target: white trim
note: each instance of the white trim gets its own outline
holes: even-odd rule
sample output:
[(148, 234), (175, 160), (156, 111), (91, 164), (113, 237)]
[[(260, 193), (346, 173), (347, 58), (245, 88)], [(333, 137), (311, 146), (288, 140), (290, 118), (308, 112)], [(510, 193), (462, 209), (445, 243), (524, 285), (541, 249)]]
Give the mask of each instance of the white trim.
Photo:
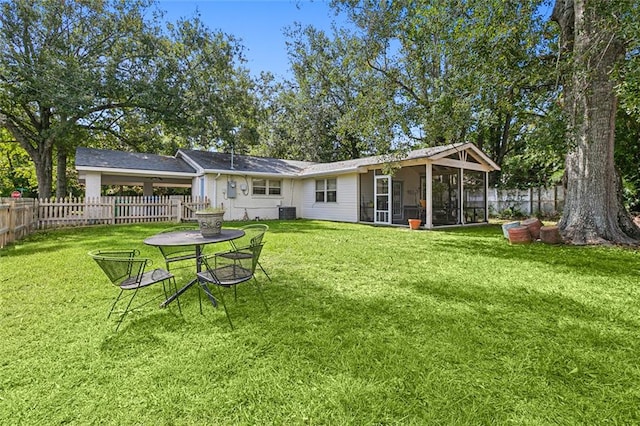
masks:
[(241, 176), (245, 177), (249, 176), (254, 177), (259, 177), (276, 179), (291, 178), (299, 178), (303, 177), (297, 174), (279, 173), (269, 173), (249, 171), (223, 170), (225, 169), (203, 169), (203, 174), (220, 174), (232, 176)]
[[(481, 160), (487, 163), (487, 165), (495, 170), (500, 170), (500, 167), (487, 156), (477, 147), (472, 143), (469, 142), (462, 145), (453, 147), (428, 157), (432, 160), (438, 160), (448, 156), (454, 153), (459, 152), (465, 150), (470, 150), (479, 156)], [(474, 163), (464, 163), (467, 164), (476, 164)]]
[(129, 169), (115, 168), (91, 167), (81, 166), (77, 166), (76, 169), (79, 172), (98, 172), (104, 175), (118, 175), (135, 176), (170, 177), (176, 177), (191, 178), (197, 175), (196, 173), (182, 172), (174, 172), (154, 170)]
[(443, 158), (432, 162), (432, 164), (440, 166), (445, 166), (463, 169), (479, 171), (487, 171), (490, 169), (488, 165), (485, 165), (477, 163), (468, 162), (464, 162), (457, 160), (447, 158)]

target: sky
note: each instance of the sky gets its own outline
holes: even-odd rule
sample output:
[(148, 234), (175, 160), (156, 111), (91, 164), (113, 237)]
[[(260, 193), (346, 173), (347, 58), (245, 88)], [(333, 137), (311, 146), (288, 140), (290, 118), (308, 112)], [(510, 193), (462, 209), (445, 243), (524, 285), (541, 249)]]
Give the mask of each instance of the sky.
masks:
[(174, 22), (180, 18), (192, 18), (198, 11), (203, 22), (212, 30), (220, 30), (241, 39), (241, 43), (245, 48), (244, 55), (248, 61), (245, 65), (253, 76), (258, 76), (261, 71), (270, 71), (277, 77), (291, 77), (283, 30), (297, 21), (305, 26), (309, 25), (330, 32), (331, 22), (335, 17), (328, 4), (328, 0), (176, 0), (159, 0), (158, 7), (166, 12), (165, 20)]

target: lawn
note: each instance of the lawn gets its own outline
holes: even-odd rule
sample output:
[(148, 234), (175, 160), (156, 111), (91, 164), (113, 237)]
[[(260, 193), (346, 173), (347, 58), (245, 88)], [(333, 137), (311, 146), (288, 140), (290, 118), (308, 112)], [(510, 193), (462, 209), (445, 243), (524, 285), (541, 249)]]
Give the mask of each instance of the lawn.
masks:
[[(168, 225), (160, 224), (83, 228), (38, 233), (0, 252), (0, 424), (294, 424), (332, 425), (417, 424), (640, 424), (640, 302), (638, 253), (633, 249), (542, 245), (509, 246), (498, 225), (430, 231), (313, 221), (271, 221), (261, 261), (274, 281), (259, 275), (270, 310), (268, 314), (252, 286), (239, 287), (238, 302), (229, 297), (228, 306), (236, 329), (231, 331), (223, 311), (203, 302), (204, 313), (200, 315), (196, 288), (182, 295), (182, 317), (175, 305), (163, 310), (153, 303), (127, 317), (117, 334), (115, 318), (105, 318), (116, 291), (86, 253), (93, 248), (136, 248), (162, 266), (158, 250), (141, 242)], [(189, 270), (183, 270), (178, 279), (186, 282)]]

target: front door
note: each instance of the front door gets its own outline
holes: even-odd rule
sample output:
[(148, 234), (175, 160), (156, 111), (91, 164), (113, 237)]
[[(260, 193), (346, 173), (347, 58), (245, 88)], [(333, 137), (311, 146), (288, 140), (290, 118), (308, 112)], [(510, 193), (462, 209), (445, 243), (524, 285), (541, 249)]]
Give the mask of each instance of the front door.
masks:
[(391, 191), (392, 187), (391, 176), (375, 175), (374, 196), (375, 200), (374, 213), (374, 223), (385, 224), (391, 224), (391, 219), (390, 209), (391, 207)]

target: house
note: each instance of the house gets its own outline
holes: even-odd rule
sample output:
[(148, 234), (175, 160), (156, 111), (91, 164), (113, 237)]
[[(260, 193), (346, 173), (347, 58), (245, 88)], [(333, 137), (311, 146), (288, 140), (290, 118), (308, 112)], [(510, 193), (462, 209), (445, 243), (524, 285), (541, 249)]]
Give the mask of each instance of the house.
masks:
[(161, 186), (190, 187), (193, 196), (207, 196), (214, 205), (226, 208), (225, 220), (239, 220), (249, 218), (275, 219), (293, 213), (292, 217), (350, 222), (366, 222), (378, 224), (406, 224), (409, 218), (420, 219), (425, 228), (447, 225), (460, 225), (487, 222), (487, 209), (488, 173), (500, 168), (471, 142), (413, 150), (401, 157), (378, 156), (328, 163), (317, 163), (182, 149), (173, 157), (78, 147), (76, 154), (76, 166), (80, 182), (85, 184), (87, 198), (100, 196), (102, 185), (142, 185), (144, 195), (153, 196), (153, 188)]

